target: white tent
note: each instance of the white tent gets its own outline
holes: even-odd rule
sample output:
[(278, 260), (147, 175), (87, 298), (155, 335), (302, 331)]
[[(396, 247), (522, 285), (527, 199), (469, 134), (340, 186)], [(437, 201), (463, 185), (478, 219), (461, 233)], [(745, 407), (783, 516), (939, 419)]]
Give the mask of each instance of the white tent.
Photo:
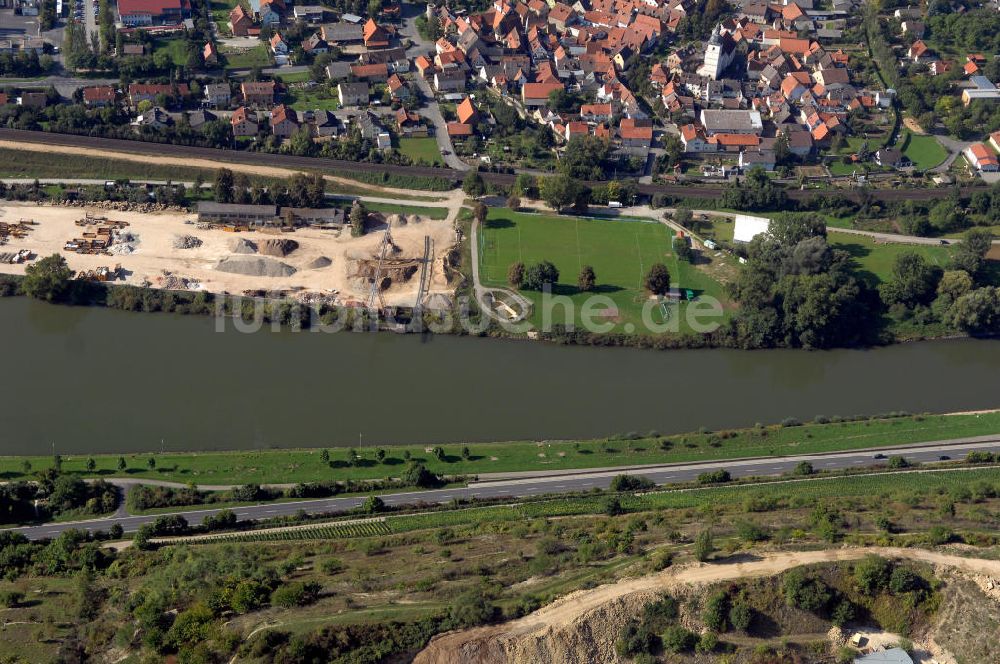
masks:
[(748, 243), (759, 234), (767, 232), (769, 227), (770, 219), (744, 215), (736, 215), (735, 219), (734, 234), (733, 241), (739, 243)]

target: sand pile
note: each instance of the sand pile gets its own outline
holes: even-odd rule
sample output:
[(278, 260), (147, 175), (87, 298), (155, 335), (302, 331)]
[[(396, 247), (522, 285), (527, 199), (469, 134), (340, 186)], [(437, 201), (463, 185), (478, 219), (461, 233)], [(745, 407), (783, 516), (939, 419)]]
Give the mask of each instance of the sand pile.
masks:
[(305, 269), (319, 269), (327, 267), (332, 264), (332, 260), (325, 256), (321, 256), (314, 259), (305, 265)]
[(283, 257), (295, 251), (299, 246), (297, 241), (289, 239), (266, 239), (258, 244), (258, 249), (259, 253), (270, 256)]
[(203, 243), (202, 240), (197, 237), (190, 235), (180, 235), (173, 242), (173, 247), (176, 249), (188, 249), (200, 247)]
[(241, 254), (253, 254), (257, 253), (257, 246), (252, 241), (242, 238), (237, 237), (229, 241), (228, 248), (232, 253)]
[(234, 257), (223, 258), (216, 264), (215, 269), (219, 271), (249, 276), (266, 277), (285, 277), (293, 275), (296, 271), (294, 267), (273, 259), (260, 257)]

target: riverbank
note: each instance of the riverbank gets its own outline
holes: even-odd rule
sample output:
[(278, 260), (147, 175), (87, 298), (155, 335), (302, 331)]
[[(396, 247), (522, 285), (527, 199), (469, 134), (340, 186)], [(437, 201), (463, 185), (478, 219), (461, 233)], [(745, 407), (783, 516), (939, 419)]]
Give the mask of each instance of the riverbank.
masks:
[[(632, 434), (603, 440), (483, 443), (432, 446), (394, 445), (327, 450), (305, 449), (105, 455), (62, 455), (61, 470), (85, 477), (104, 478), (121, 477), (211, 485), (266, 484), (379, 479), (398, 475), (409, 461), (419, 461), (438, 475), (484, 476), (493, 473), (552, 473), (568, 470), (623, 466), (821, 453), (1000, 434), (1000, 411), (949, 415), (917, 415), (802, 424), (790, 419), (783, 424), (744, 429), (665, 436)], [(0, 456), (0, 477), (9, 481), (24, 480), (54, 464), (51, 456)], [(87, 469), (91, 459), (95, 468)]]

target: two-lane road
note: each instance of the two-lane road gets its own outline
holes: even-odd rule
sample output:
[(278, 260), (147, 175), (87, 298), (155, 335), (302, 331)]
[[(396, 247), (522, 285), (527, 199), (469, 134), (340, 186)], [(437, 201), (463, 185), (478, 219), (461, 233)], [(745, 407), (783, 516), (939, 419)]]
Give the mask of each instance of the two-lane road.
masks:
[[(621, 467), (553, 473), (549, 475), (472, 483), (465, 487), (383, 494), (381, 498), (389, 506), (418, 505), (424, 503), (441, 504), (456, 499), (508, 497), (517, 498), (608, 488), (613, 477), (624, 472), (646, 477), (660, 485), (693, 481), (702, 473), (725, 468), (733, 478), (756, 476), (771, 477), (791, 473), (801, 461), (809, 461), (816, 471), (830, 471), (886, 465), (888, 456), (901, 455), (911, 462), (935, 462), (947, 458), (959, 460), (972, 451), (989, 451), (1000, 454), (1000, 436), (985, 436), (975, 438), (823, 454), (737, 459), (705, 462)], [(359, 507), (365, 499), (363, 495), (252, 505), (233, 509), (239, 520), (262, 519), (293, 515), (301, 511), (311, 515), (346, 511)], [(66, 530), (75, 528), (90, 531), (106, 530), (116, 522), (130, 533), (161, 515), (141, 515), (29, 526), (12, 529), (32, 539), (51, 538)], [(206, 516), (218, 513), (220, 509), (174, 511), (192, 524), (200, 524)]]

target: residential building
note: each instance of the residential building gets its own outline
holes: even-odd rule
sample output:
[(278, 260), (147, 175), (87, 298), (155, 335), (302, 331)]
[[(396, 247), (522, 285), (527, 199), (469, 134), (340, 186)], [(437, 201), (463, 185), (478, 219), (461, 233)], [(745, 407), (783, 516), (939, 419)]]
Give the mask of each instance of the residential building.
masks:
[(274, 108), (271, 112), (270, 125), (272, 134), (277, 137), (282, 138), (289, 138), (295, 134), (299, 127), (298, 119), (295, 111), (282, 104)]
[(274, 105), (275, 101), (275, 83), (272, 81), (244, 81), (241, 85), (241, 95), (243, 99), (243, 103), (248, 106), (258, 108), (268, 108)]
[(434, 88), (436, 92), (460, 92), (465, 90), (466, 86), (466, 73), (457, 69), (452, 69), (447, 71), (439, 71), (434, 74)]
[(228, 83), (209, 83), (204, 85), (204, 100), (206, 104), (216, 108), (228, 108), (231, 103), (231, 90)]
[(564, 84), (560, 82), (547, 82), (545, 83), (526, 83), (522, 88), (522, 103), (527, 107), (535, 107), (546, 106), (549, 100), (549, 96), (552, 92), (565, 89)]
[(134, 83), (129, 85), (127, 89), (129, 106), (136, 108), (141, 101), (157, 102), (158, 97), (175, 98), (186, 98), (189, 94), (189, 89), (187, 84), (183, 83), (173, 85), (169, 84), (138, 84)]
[(718, 133), (735, 134), (751, 134), (760, 135), (764, 129), (760, 112), (751, 110), (724, 110), (706, 109), (701, 111), (700, 122), (708, 137)]
[(114, 105), (116, 98), (116, 90), (111, 86), (96, 86), (84, 88), (82, 92), (84, 104), (89, 107), (102, 107)]
[(234, 37), (245, 37), (250, 36), (252, 31), (259, 34), (259, 29), (255, 27), (253, 19), (241, 4), (237, 4), (229, 14), (229, 27), (231, 32)]
[(963, 153), (966, 158), (974, 169), (981, 172), (995, 172), (1000, 170), (1000, 161), (997, 156), (986, 144), (980, 143), (974, 143), (967, 148)]
[(370, 92), (368, 83), (359, 82), (343, 82), (338, 85), (338, 97), (341, 107), (356, 106), (368, 106)]
[(232, 113), (231, 120), (231, 124), (234, 137), (256, 137), (260, 131), (258, 120), (255, 112), (242, 105)]

